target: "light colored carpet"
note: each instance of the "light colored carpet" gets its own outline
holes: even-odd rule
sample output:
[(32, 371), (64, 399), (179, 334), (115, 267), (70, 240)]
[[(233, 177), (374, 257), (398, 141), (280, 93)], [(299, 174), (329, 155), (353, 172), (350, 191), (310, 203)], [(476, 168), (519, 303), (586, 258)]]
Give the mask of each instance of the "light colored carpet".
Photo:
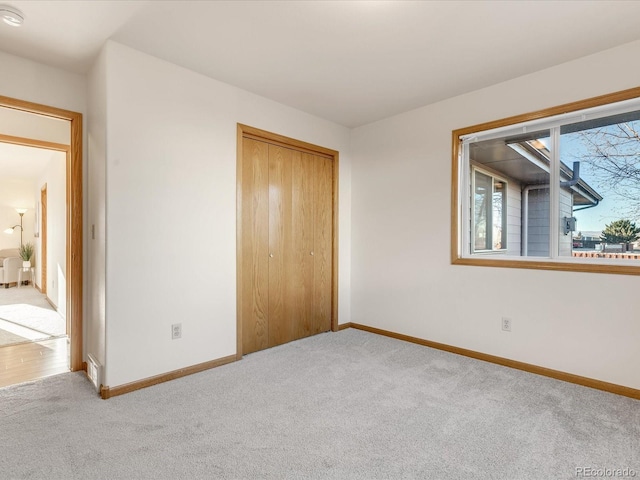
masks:
[(246, 356), (242, 361), (107, 400), (100, 400), (82, 373), (70, 373), (0, 390), (0, 476), (4, 479), (247, 479), (256, 478), (279, 479), (576, 479), (576, 468), (632, 468), (640, 477), (640, 402), (626, 398), (359, 331), (350, 329), (335, 333), (323, 334)]
[(36, 341), (66, 334), (66, 322), (50, 305), (46, 300), (45, 296), (29, 285), (20, 288), (0, 289), (0, 346), (27, 341)]

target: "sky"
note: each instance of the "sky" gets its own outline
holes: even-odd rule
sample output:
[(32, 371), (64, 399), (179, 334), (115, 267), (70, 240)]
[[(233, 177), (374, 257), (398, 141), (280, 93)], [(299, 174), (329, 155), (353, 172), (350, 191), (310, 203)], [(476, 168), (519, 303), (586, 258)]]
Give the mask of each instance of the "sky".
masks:
[[(603, 198), (597, 206), (579, 211), (574, 211), (574, 215), (577, 220), (576, 234), (579, 231), (601, 232), (607, 224), (620, 219), (627, 219), (640, 224), (636, 213), (635, 217), (629, 213), (630, 207), (629, 200), (615, 192), (630, 192), (621, 186), (614, 188), (611, 184), (603, 181), (601, 173), (587, 162), (581, 161), (580, 178), (597, 191)], [(586, 146), (577, 133), (561, 134), (560, 145), (560, 153), (561, 161), (565, 164), (571, 166), (574, 160), (580, 158), (587, 150)], [(634, 167), (640, 170), (640, 141), (634, 142), (627, 148), (621, 148), (622, 153), (628, 152), (630, 147), (638, 156)], [(630, 122), (630, 124), (640, 131), (640, 121)], [(605, 129), (610, 127), (600, 127)]]

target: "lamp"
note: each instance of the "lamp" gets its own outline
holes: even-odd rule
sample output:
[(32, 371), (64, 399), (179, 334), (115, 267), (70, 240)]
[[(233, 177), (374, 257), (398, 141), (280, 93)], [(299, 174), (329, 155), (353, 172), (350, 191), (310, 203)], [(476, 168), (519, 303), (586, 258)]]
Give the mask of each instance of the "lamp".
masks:
[(23, 243), (23, 230), (24, 232), (23, 223), (23, 215), (26, 213), (27, 209), (21, 208), (16, 208), (17, 213), (20, 215), (20, 223), (19, 225), (17, 224), (5, 230), (4, 229), (4, 233), (11, 234), (13, 234), (14, 230), (19, 227), (20, 229), (20, 247), (22, 247)]

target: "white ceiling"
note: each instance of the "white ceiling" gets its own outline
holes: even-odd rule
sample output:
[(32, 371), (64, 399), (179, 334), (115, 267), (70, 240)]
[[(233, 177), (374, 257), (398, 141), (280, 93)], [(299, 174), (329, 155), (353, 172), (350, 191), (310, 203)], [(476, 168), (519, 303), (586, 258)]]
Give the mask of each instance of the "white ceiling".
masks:
[(26, 16), (25, 25), (19, 29), (0, 24), (0, 50), (77, 72), (86, 72), (99, 48), (108, 38), (225, 82), (349, 127), (365, 124), (404, 111), (467, 92), (639, 39), (640, 1), (214, 1), (39, 1), (1, 0), (22, 9)]

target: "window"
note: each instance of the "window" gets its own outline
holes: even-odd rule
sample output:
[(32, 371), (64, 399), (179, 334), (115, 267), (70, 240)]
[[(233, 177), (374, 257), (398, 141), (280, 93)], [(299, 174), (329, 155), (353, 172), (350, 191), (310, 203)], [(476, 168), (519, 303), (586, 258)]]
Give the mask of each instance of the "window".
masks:
[(506, 250), (506, 234), (507, 230), (506, 219), (506, 189), (507, 183), (477, 169), (474, 169), (473, 182), (474, 186), (473, 213), (473, 243), (475, 252), (502, 250)]
[(499, 266), (640, 274), (640, 88), (491, 123), (454, 131), (453, 174), (453, 263)]

